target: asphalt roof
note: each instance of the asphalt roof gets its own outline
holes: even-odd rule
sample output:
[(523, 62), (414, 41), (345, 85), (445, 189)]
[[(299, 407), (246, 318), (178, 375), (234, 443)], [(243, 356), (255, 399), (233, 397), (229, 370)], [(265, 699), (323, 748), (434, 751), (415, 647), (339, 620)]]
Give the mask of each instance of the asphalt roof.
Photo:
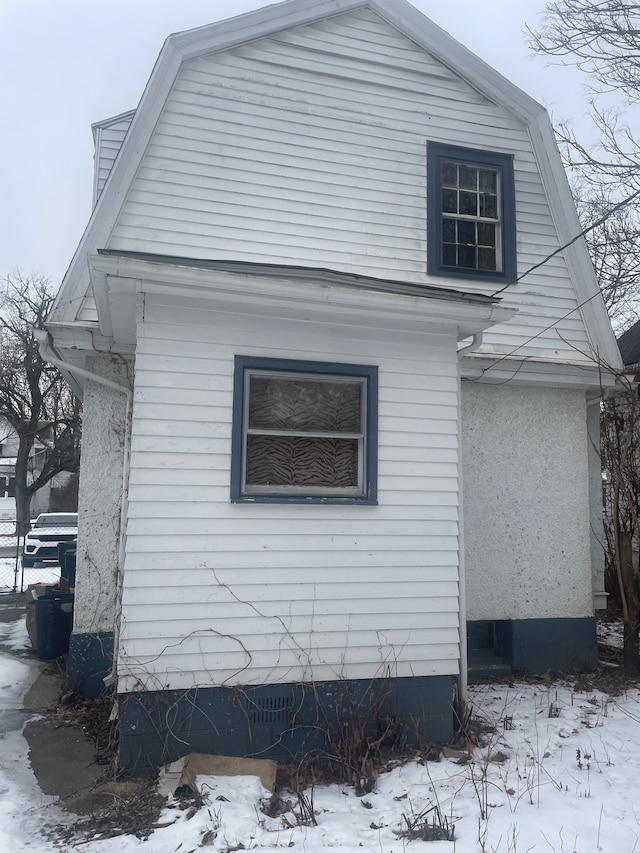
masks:
[(617, 340), (618, 345), (624, 365), (629, 366), (640, 363), (640, 321), (638, 321), (619, 337)]

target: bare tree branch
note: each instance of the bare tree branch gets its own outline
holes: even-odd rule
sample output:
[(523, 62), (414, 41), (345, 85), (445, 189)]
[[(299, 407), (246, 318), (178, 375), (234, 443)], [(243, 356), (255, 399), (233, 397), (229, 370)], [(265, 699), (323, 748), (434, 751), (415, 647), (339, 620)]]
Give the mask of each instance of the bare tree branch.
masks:
[[(29, 526), (31, 500), (35, 492), (63, 470), (76, 471), (79, 463), (81, 424), (80, 403), (73, 395), (57, 370), (41, 358), (33, 329), (42, 329), (56, 295), (47, 279), (35, 276), (26, 277), (17, 271), (0, 282), (0, 414), (16, 433), (19, 443), (16, 465), (16, 518), (18, 534), (23, 534)], [(34, 449), (38, 444), (45, 448), (44, 465), (36, 471), (29, 470)]]
[(542, 27), (536, 31), (530, 30), (532, 48), (534, 52), (558, 58), (559, 64), (578, 66), (593, 82), (594, 91), (604, 93), (621, 90), (631, 103), (640, 103), (640, 5), (622, 0), (561, 0), (545, 5), (545, 21)]
[[(592, 95), (588, 102), (598, 141), (595, 145), (584, 144), (567, 123), (561, 123), (556, 130), (561, 153), (574, 190), (574, 196), (588, 245), (608, 310), (617, 328), (624, 329), (637, 320), (640, 313), (640, 202), (634, 193), (640, 190), (640, 139), (629, 126), (630, 110), (601, 105), (602, 97), (614, 93), (629, 106), (640, 106), (640, 4), (621, 0), (558, 0), (546, 5), (543, 25), (536, 31), (530, 30), (532, 48), (535, 52), (555, 58), (560, 65), (574, 65), (584, 71), (591, 84)], [(624, 199), (630, 200), (621, 211), (615, 207)], [(603, 220), (593, 230), (589, 230), (598, 219)]]
[(603, 296), (610, 315), (615, 316), (618, 327), (626, 327), (635, 321), (640, 280), (640, 224), (634, 208), (626, 206), (615, 209), (615, 199), (611, 199), (611, 191), (607, 185), (575, 182), (572, 188), (579, 216), (585, 232), (585, 236)]
[[(546, 4), (544, 22), (537, 31), (530, 30), (532, 51), (554, 58), (561, 65), (579, 67), (586, 75), (591, 87), (590, 112), (599, 140), (594, 147), (581, 142), (565, 123), (557, 129), (560, 148), (572, 183), (578, 211), (606, 305), (617, 326), (629, 326), (638, 319), (640, 300), (640, 206), (636, 192), (640, 187), (640, 138), (631, 123), (631, 112), (640, 105), (640, 3), (623, 0), (559, 0)], [(622, 608), (624, 629), (624, 666), (628, 675), (640, 672), (638, 631), (640, 627), (640, 516), (640, 403), (637, 380), (621, 374), (617, 375), (617, 396), (603, 401), (601, 412), (601, 461), (605, 479), (605, 501), (606, 557), (610, 578), (614, 577)], [(625, 109), (607, 107), (613, 93)], [(622, 199), (631, 200), (620, 207)]]

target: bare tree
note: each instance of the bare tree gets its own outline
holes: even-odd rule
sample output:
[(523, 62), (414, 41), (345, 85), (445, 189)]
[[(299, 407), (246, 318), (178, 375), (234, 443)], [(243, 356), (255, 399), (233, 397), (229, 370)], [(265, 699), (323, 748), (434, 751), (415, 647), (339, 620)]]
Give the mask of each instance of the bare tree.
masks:
[[(35, 492), (63, 470), (76, 471), (79, 463), (81, 421), (80, 404), (69, 389), (57, 368), (45, 362), (40, 355), (33, 329), (42, 329), (55, 295), (47, 279), (15, 273), (5, 278), (0, 291), (0, 416), (6, 420), (18, 437), (15, 489), (17, 533), (22, 536), (29, 527), (31, 500)], [(28, 470), (36, 444), (43, 446), (44, 463), (33, 471)]]
[(609, 571), (614, 576), (620, 600), (623, 622), (623, 667), (626, 675), (635, 676), (640, 673), (639, 640), (638, 633), (640, 626), (640, 567), (638, 545), (640, 538), (640, 404), (637, 384), (627, 377), (618, 376), (620, 388), (616, 396), (604, 401), (601, 420), (601, 454), (605, 483), (605, 510), (606, 554)]
[[(556, 129), (563, 157), (574, 186), (574, 195), (592, 258), (610, 316), (621, 329), (637, 320), (640, 301), (640, 139), (630, 120), (640, 104), (640, 4), (626, 0), (559, 0), (546, 4), (544, 23), (536, 32), (530, 30), (533, 51), (554, 58), (560, 65), (573, 65), (584, 71), (590, 85), (589, 103), (598, 141), (593, 147), (579, 140), (570, 126), (562, 124)], [(624, 671), (631, 676), (639, 673), (640, 583), (639, 547), (640, 543), (640, 402), (637, 381), (619, 374), (616, 395), (603, 402), (601, 422), (601, 461), (606, 480), (605, 500), (606, 558), (621, 604), (624, 629)]]
[(560, 0), (546, 4), (544, 25), (537, 31), (530, 30), (533, 50), (538, 53), (558, 57), (562, 64), (577, 65), (593, 82), (594, 93), (620, 91), (632, 102), (640, 102), (639, 82), (640, 78), (640, 4), (627, 0)]
[(591, 257), (607, 309), (618, 330), (623, 331), (637, 320), (638, 298), (640, 286), (640, 222), (634, 207), (627, 205), (616, 207), (617, 200), (606, 183), (595, 184), (573, 181), (572, 191)]
[[(564, 161), (576, 190), (575, 196), (583, 227), (588, 228), (596, 220), (605, 217), (602, 223), (587, 234), (588, 243), (609, 311), (616, 325), (625, 326), (637, 319), (640, 284), (640, 139), (629, 124), (630, 111), (640, 106), (640, 4), (622, 0), (559, 0), (546, 5), (543, 25), (536, 31), (530, 30), (532, 48), (535, 52), (552, 57), (561, 65), (573, 65), (585, 72), (591, 88), (590, 107), (598, 141), (592, 146), (580, 141), (571, 126), (561, 123), (556, 129)], [(604, 215), (615, 208), (615, 212), (609, 219)], [(609, 106), (613, 95), (618, 106)]]

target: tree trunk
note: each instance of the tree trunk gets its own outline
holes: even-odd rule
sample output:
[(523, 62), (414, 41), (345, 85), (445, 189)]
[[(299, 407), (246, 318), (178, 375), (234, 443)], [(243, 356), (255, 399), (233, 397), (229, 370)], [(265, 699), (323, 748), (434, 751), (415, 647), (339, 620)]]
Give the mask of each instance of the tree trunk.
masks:
[(623, 619), (624, 642), (623, 651), (623, 667), (625, 676), (630, 677), (636, 677), (640, 672), (640, 667), (638, 663), (639, 656), (638, 623), (638, 619), (628, 621)]
[(20, 442), (16, 460), (15, 475), (16, 530), (17, 535), (23, 537), (30, 528), (30, 513), (31, 491), (28, 487), (27, 480), (29, 459), (32, 443), (26, 440), (24, 436), (19, 434)]
[(620, 532), (619, 541), (620, 552), (619, 556), (622, 579), (624, 586), (627, 606), (624, 610), (623, 627), (623, 666), (625, 675), (632, 677), (640, 674), (639, 640), (638, 636), (640, 616), (640, 599), (637, 574), (634, 563), (633, 556), (632, 536), (630, 532)]

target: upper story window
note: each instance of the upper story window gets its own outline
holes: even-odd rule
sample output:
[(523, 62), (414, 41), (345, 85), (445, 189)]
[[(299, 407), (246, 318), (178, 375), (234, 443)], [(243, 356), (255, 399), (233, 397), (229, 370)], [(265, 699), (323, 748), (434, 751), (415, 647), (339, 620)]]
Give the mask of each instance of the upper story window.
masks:
[(266, 501), (343, 502), (376, 503), (377, 419), (377, 367), (257, 358), (237, 356), (235, 361), (231, 501)]
[(516, 274), (516, 253), (515, 200), (512, 156), (436, 143), (428, 143), (427, 153), (428, 165), (427, 197), (428, 213), (428, 270), (430, 274), (504, 282), (514, 279)]

